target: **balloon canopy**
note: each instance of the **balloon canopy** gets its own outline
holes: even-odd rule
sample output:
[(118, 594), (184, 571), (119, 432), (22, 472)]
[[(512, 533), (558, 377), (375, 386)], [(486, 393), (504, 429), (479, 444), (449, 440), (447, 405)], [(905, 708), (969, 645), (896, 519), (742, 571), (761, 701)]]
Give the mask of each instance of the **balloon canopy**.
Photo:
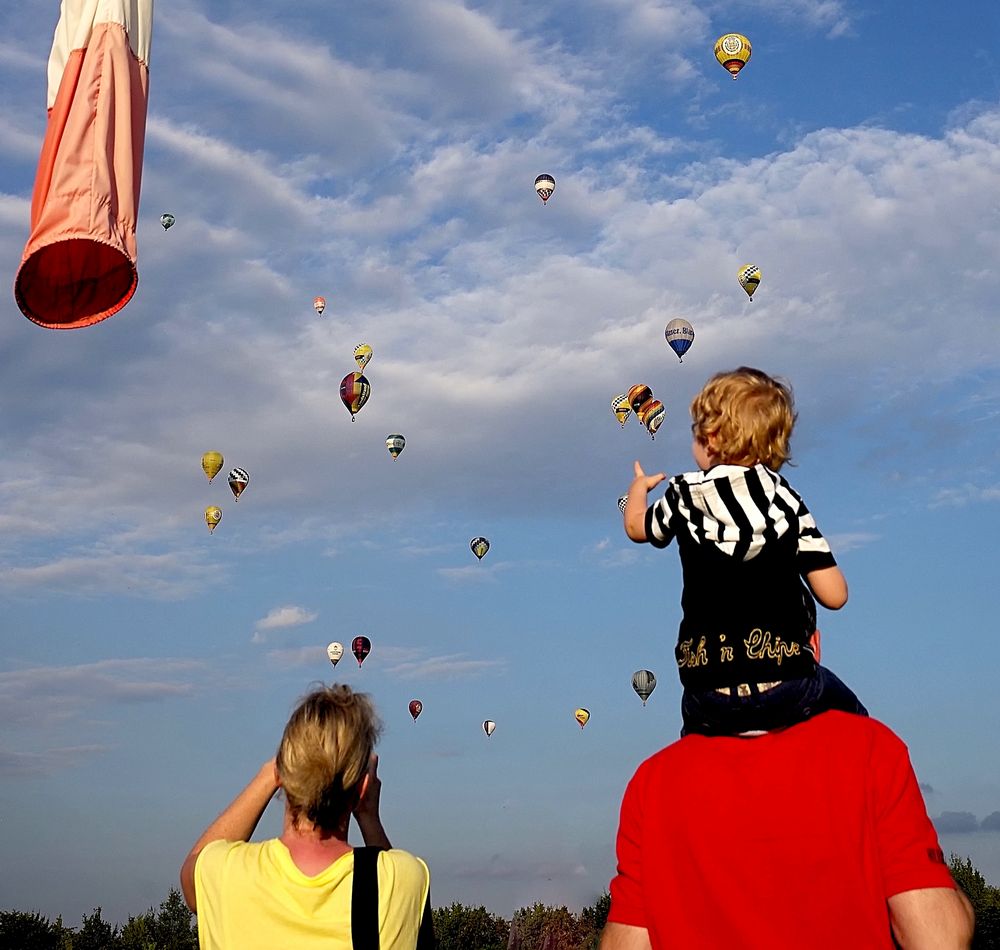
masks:
[(747, 264), (740, 267), (738, 271), (738, 281), (749, 297), (752, 301), (753, 295), (760, 283), (762, 275), (759, 266), (752, 264)]
[(470, 542), (470, 547), (472, 551), (479, 560), (483, 558), (490, 548), (490, 542), (484, 537), (475, 537)]
[(365, 659), (371, 651), (371, 641), (366, 636), (356, 636), (352, 642), (352, 652), (357, 660), (360, 667)]
[(738, 33), (729, 33), (719, 37), (715, 44), (714, 51), (717, 60), (731, 75), (735, 81), (738, 74), (750, 59), (752, 51), (750, 42), (746, 36)]
[(405, 439), (403, 435), (397, 433), (388, 435), (386, 439), (386, 445), (389, 452), (394, 460), (399, 456), (405, 446)]
[(409, 702), (408, 707), (410, 715), (415, 722), (421, 713), (423, 708), (423, 704), (419, 699), (414, 699)]
[(493, 733), (496, 727), (496, 723), (491, 720), (485, 720), (483, 723), (483, 730), (489, 738)]
[(674, 318), (666, 325), (664, 333), (666, 341), (678, 357), (680, 362), (683, 362), (682, 356), (690, 349), (695, 337), (692, 325), (686, 320), (682, 318)]
[(327, 654), (328, 658), (335, 668), (344, 652), (344, 646), (340, 643), (335, 641), (330, 643), (327, 648)]
[(370, 395), (370, 384), (366, 377), (359, 372), (353, 372), (346, 375), (343, 379), (340, 386), (340, 396), (343, 403), (350, 413), (353, 422), (355, 416), (366, 403)]
[(622, 427), (624, 427), (631, 413), (631, 408), (627, 394), (621, 394), (611, 399), (611, 408), (616, 418)]
[(586, 725), (590, 718), (590, 712), (585, 708), (581, 707), (576, 709), (574, 714), (576, 721), (580, 724), (581, 729)]
[(354, 352), (354, 358), (360, 370), (364, 370), (373, 355), (373, 350), (371, 346), (365, 343), (356, 346)]
[(174, 215), (170, 213), (163, 213), (160, 217), (160, 222), (163, 228), (166, 230), (173, 226), (176, 220)]
[(326, 302), (325, 298), (321, 296), (314, 297), (313, 305), (316, 312), (321, 316), (324, 311), (326, 306)]
[(646, 701), (654, 690), (656, 685), (656, 679), (654, 674), (650, 671), (645, 669), (634, 672), (632, 679), (632, 686), (636, 693), (642, 700), (644, 706), (646, 705)]
[(233, 468), (230, 472), (228, 478), (229, 485), (235, 497), (237, 502), (239, 497), (248, 484), (249, 480), (249, 475), (243, 468)]
[(222, 468), (224, 463), (224, 459), (221, 453), (215, 451), (211, 451), (203, 454), (201, 462), (203, 470), (208, 479), (210, 483)]
[(205, 521), (212, 534), (222, 518), (222, 509), (216, 506), (210, 506), (205, 509)]
[(553, 193), (555, 189), (555, 181), (554, 177), (548, 174), (539, 174), (535, 180), (535, 189), (544, 205)]

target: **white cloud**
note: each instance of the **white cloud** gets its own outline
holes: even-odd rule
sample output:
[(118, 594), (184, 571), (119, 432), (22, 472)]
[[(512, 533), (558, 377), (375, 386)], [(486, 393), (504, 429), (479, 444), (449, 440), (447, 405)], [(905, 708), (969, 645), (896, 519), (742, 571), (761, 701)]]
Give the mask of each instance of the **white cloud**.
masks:
[(263, 643), (267, 641), (266, 631), (290, 628), (310, 623), (318, 617), (318, 613), (310, 611), (303, 607), (295, 605), (287, 605), (273, 608), (262, 618), (255, 622), (255, 632), (252, 638), (252, 643)]
[(828, 540), (833, 551), (837, 554), (841, 554), (868, 546), (880, 540), (882, 535), (869, 532), (843, 532), (829, 535)]
[(0, 775), (9, 778), (32, 778), (50, 775), (85, 763), (108, 752), (108, 747), (97, 745), (86, 745), (27, 752), (17, 752), (0, 749)]

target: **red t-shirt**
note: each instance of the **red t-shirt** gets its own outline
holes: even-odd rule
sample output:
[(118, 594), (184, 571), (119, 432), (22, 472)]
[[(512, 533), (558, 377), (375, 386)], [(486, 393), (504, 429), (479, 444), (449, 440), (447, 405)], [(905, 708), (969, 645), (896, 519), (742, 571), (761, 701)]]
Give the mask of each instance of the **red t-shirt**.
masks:
[(618, 874), (612, 881), (609, 921), (648, 929), (653, 948), (769, 950), (872, 950), (892, 947), (886, 900), (897, 892), (930, 887), (955, 887), (922, 800), (905, 745), (885, 725), (865, 717), (830, 711), (789, 729), (755, 738), (687, 736), (655, 754), (638, 768), (624, 795), (617, 842)]

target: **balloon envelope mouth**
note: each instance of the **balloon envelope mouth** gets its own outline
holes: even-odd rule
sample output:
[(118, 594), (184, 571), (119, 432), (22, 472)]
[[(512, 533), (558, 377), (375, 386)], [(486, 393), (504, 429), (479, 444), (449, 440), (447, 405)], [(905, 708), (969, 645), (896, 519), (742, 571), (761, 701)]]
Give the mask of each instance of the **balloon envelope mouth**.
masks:
[(95, 240), (79, 238), (56, 241), (33, 252), (22, 264), (16, 277), (14, 291), (17, 304), (26, 318), (43, 327), (54, 329), (73, 329), (92, 325), (114, 315), (128, 303), (135, 291), (138, 279), (136, 267), (130, 258), (119, 249)]

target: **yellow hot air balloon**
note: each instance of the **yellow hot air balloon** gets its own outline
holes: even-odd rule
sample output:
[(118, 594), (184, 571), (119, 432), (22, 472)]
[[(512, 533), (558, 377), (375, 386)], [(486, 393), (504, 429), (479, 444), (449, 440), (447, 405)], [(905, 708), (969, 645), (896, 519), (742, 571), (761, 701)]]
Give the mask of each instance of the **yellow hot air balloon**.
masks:
[(223, 455), (219, 452), (211, 451), (203, 454), (202, 459), (202, 467), (210, 483), (222, 468), (224, 463)]
[(210, 506), (205, 509), (205, 521), (211, 533), (214, 533), (214, 529), (218, 525), (222, 518), (222, 510), (216, 506)]
[(738, 271), (738, 279), (741, 286), (752, 301), (753, 295), (760, 283), (762, 275), (759, 267), (754, 264), (747, 264), (740, 267)]
[(715, 44), (714, 51), (717, 60), (731, 75), (735, 81), (738, 74), (751, 57), (752, 49), (750, 42), (746, 36), (738, 33), (728, 33), (719, 37)]
[(582, 729), (587, 723), (590, 717), (590, 712), (585, 708), (576, 708), (574, 715), (576, 720)]
[(357, 346), (354, 351), (354, 358), (361, 371), (365, 369), (373, 354), (372, 346), (362, 343)]
[(620, 394), (611, 401), (611, 408), (621, 426), (624, 427), (631, 413), (631, 407), (629, 401), (628, 394)]

